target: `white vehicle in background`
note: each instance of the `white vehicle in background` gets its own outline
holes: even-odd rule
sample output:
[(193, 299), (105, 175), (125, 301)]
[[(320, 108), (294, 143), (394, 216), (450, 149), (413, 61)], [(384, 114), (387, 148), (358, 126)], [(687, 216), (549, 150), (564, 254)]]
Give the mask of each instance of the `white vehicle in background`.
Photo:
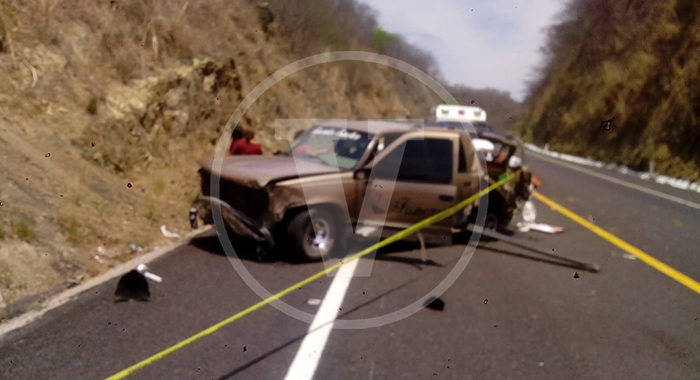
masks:
[[(485, 110), (479, 107), (474, 106), (454, 105), (441, 104), (434, 108), (434, 113), (436, 122), (444, 124), (471, 123), (476, 129), (478, 125), (485, 125), (487, 114)], [(478, 137), (478, 131), (475, 131), (476, 135), (472, 136), (472, 143), (475, 150), (483, 156), (486, 161), (491, 162), (493, 158), (494, 151), (496, 147), (490, 140)]]
[(442, 104), (435, 107), (435, 117), (436, 121), (455, 122), (486, 122), (487, 115), (485, 110), (477, 106), (450, 105)]

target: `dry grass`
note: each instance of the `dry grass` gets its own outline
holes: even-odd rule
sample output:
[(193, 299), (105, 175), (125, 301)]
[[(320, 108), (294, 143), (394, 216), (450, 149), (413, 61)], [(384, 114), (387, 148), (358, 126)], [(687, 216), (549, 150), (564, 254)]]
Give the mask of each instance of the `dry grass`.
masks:
[[(165, 224), (169, 230), (182, 233), (189, 229), (186, 210), (198, 193), (197, 159), (210, 154), (232, 111), (258, 82), (301, 55), (284, 32), (284, 17), (272, 6), (275, 18), (263, 32), (255, 3), (243, 0), (172, 1), (138, 0), (103, 1), (53, 0), (22, 2), (0, 0), (0, 18), (5, 26), (5, 49), (0, 54), (0, 106), (5, 112), (0, 118), (4, 130), (0, 145), (4, 160), (0, 172), (3, 179), (1, 221), (0, 267), (12, 289), (2, 291), (7, 302), (48, 289), (60, 288), (66, 279), (86, 278), (107, 268), (93, 259), (99, 245), (114, 258), (124, 260), (134, 256), (127, 244), (134, 242), (147, 248), (165, 243), (158, 226)], [(437, 99), (419, 83), (389, 69), (343, 63), (314, 68), (287, 79), (261, 97), (240, 122), (241, 126), (255, 130), (266, 152), (273, 152), (280, 142), (274, 140), (274, 118), (347, 117), (421, 117)], [(323, 52), (329, 45), (363, 48), (361, 44), (307, 34), (310, 44), (302, 54)], [(322, 28), (348, 31), (353, 22), (346, 17), (336, 26), (326, 22)], [(305, 32), (315, 30), (314, 18), (306, 18)], [(17, 222), (7, 224), (11, 214)], [(329, 13), (330, 21), (340, 15)]]
[[(700, 57), (697, 53), (700, 49), (700, 5), (696, 2), (684, 0), (660, 2), (619, 2), (608, 0), (571, 1), (560, 23), (552, 28), (548, 46), (545, 50), (549, 56), (548, 64), (542, 69), (540, 78), (531, 85), (527, 112), (522, 122), (525, 136), (539, 143), (545, 143), (571, 153), (629, 165), (644, 171), (652, 159), (656, 162), (656, 170), (660, 173), (693, 180), (700, 178), (699, 119)], [(614, 117), (613, 130), (604, 132), (598, 129), (600, 122)]]
[(10, 225), (12, 236), (19, 240), (29, 243), (33, 243), (36, 239), (36, 232), (33, 226), (28, 221), (24, 220), (13, 220)]

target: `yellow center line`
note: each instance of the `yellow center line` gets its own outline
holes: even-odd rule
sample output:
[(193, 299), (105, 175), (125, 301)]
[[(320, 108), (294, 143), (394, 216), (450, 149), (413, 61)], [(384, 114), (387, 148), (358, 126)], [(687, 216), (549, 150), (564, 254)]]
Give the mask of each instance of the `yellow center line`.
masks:
[(210, 327), (195, 334), (107, 378), (107, 380), (122, 379), (143, 368), (157, 361), (205, 336), (210, 335), (225, 326), (259, 309), (273, 301), (281, 298), (285, 295), (306, 285), (323, 276), (336, 270), (347, 263), (360, 258), (390, 244), (403, 239), (417, 232), (422, 229), (452, 216), (493, 190), (516, 178), (520, 171), (518, 170), (453, 206), (400, 231), (373, 245), (368, 247), (309, 277), (294, 284), (279, 292), (215, 324)]
[(645, 263), (668, 276), (699, 294), (700, 294), (700, 283), (655, 258), (649, 254), (635, 247), (587, 220), (549, 198), (538, 192), (534, 192), (533, 196), (540, 201), (566, 216), (621, 249), (631, 254)]

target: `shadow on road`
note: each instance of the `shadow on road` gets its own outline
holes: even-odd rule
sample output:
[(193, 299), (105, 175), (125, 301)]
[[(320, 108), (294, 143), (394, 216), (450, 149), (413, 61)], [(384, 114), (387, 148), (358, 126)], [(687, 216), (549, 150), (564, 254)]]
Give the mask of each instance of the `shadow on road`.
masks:
[(195, 237), (190, 240), (189, 244), (199, 249), (212, 254), (223, 256), (237, 257), (241, 259), (260, 262), (261, 261), (270, 261), (274, 259), (274, 257), (270, 255), (264, 255), (255, 243), (246, 239), (231, 237), (231, 243), (235, 252), (235, 255), (227, 253), (222, 245), (216, 232), (212, 232), (204, 235), (200, 235)]
[(522, 253), (488, 246), (489, 245), (480, 245), (479, 250), (510, 256), (536, 261), (553, 265), (561, 266), (574, 269), (583, 269), (578, 265), (574, 264), (556, 260), (557, 259), (550, 259), (544, 258)]
[[(404, 253), (408, 253), (419, 250), (420, 246), (417, 242), (403, 241), (399, 241), (377, 250), (376, 260), (401, 263), (413, 266), (420, 270), (425, 266), (443, 267), (444, 266), (430, 259), (424, 262), (419, 258), (409, 257), (398, 254)], [(304, 263), (292, 257), (285, 257), (277, 252), (271, 252), (264, 255), (261, 253), (255, 242), (240, 238), (231, 237), (231, 242), (237, 257), (243, 260), (254, 261), (258, 262), (263, 261), (280, 261), (292, 263)], [(210, 232), (197, 236), (191, 239), (189, 244), (203, 251), (216, 255), (233, 257), (233, 255), (228, 254), (223, 247), (216, 232)], [(351, 247), (347, 253), (352, 254), (360, 251), (371, 244), (364, 244), (360, 241), (351, 242)], [(336, 255), (339, 257), (343, 255)]]
[[(218, 378), (218, 380), (229, 379), (234, 377), (247, 369), (280, 351), (304, 339), (309, 334), (325, 326), (333, 321), (328, 322), (319, 326), (313, 330), (308, 331), (295, 337), (288, 341), (264, 353), (257, 357), (225, 374)], [(351, 309), (339, 314), (337, 319), (340, 319), (373, 303), (415, 281), (419, 277), (414, 277), (362, 303)]]

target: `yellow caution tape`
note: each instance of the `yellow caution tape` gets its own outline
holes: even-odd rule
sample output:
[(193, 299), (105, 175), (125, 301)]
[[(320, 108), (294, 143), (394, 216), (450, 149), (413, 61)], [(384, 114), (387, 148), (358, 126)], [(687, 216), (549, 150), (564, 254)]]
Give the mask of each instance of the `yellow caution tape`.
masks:
[(107, 380), (122, 379), (147, 366), (190, 344), (203, 337), (211, 334), (225, 326), (282, 297), (291, 292), (320, 278), (350, 262), (397, 241), (401, 240), (415, 233), (424, 228), (450, 217), (488, 193), (514, 179), (520, 170), (510, 174), (452, 207), (425, 219), (396, 233), (377, 243), (364, 249), (313, 275), (292, 285), (277, 293), (205, 329), (111, 376)]

